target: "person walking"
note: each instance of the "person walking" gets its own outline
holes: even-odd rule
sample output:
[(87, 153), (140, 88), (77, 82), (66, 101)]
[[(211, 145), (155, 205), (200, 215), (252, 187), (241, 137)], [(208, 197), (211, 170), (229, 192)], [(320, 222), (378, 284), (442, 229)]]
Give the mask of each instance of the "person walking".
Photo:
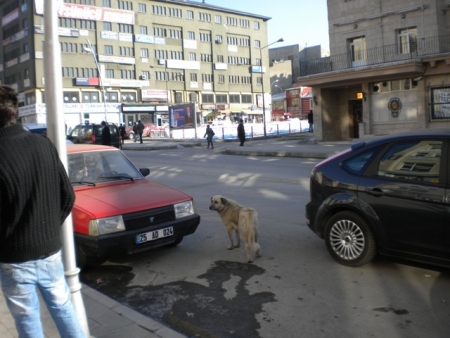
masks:
[(140, 142), (142, 145), (143, 141), (143, 137), (142, 139), (143, 132), (145, 127), (144, 126), (141, 122), (142, 121), (138, 120), (137, 128), (137, 132), (139, 136)]
[(126, 132), (125, 127), (123, 123), (121, 123), (118, 129), (119, 129), (120, 143), (122, 145), (124, 144), (124, 140), (126, 135)]
[(103, 128), (102, 127), (101, 140), (101, 144), (104, 145), (111, 146), (111, 134), (109, 126), (107, 125), (105, 121), (102, 121), (101, 124)]
[(211, 149), (214, 149), (213, 141), (213, 136), (215, 135), (214, 131), (210, 127), (210, 125), (207, 125), (206, 131), (204, 137), (207, 137), (207, 148), (209, 149), (211, 145)]
[(16, 123), (18, 116), (18, 96), (12, 87), (0, 85), (0, 157), (2, 161), (0, 168), (0, 270), (2, 291), (10, 312), (14, 320), (19, 337), (38, 338), (44, 337), (40, 314), (39, 298), (36, 287), (40, 290), (43, 299), (55, 323), (61, 337), (80, 338), (85, 336), (71, 301), (71, 293), (64, 276), (64, 269), (61, 257), (61, 225), (70, 213), (75, 201), (75, 195), (65, 169), (52, 142), (47, 137), (26, 131), (20, 123)]
[(240, 146), (243, 146), (245, 141), (245, 130), (243, 122), (242, 118), (241, 120), (240, 118), (239, 123), (237, 129), (238, 139), (239, 137), (240, 142)]
[(311, 109), (307, 116), (309, 125), (309, 131), (311, 134), (314, 130), (314, 128), (313, 123), (314, 125), (313, 118), (313, 112)]

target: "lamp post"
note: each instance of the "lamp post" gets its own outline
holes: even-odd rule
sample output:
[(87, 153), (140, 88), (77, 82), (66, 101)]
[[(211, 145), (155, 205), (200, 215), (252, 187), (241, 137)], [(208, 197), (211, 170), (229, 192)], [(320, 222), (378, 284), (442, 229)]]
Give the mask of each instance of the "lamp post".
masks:
[(100, 85), (103, 95), (103, 100), (105, 115), (105, 122), (107, 122), (107, 114), (106, 97), (106, 93), (99, 65), (96, 54), (95, 53), (93, 49), (89, 39), (87, 39), (88, 45), (88, 47), (83, 47), (83, 50), (87, 52), (91, 53), (94, 59), (98, 73)]
[(262, 88), (262, 92), (263, 112), (263, 117), (264, 133), (264, 137), (266, 137), (266, 125), (265, 106), (264, 79), (262, 54), (262, 50), (276, 43), (283, 42), (284, 40), (285, 39), (281, 38), (280, 39), (263, 47), (260, 48), (260, 52), (261, 70)]

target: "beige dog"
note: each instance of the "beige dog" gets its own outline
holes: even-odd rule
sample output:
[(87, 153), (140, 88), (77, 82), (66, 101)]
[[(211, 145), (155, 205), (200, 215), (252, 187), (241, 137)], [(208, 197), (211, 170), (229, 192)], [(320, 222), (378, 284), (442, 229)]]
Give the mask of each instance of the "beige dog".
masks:
[[(261, 257), (261, 249), (258, 243), (258, 215), (255, 209), (239, 205), (236, 201), (229, 199), (219, 195), (216, 195), (211, 198), (211, 203), (209, 209), (217, 211), (221, 218), (226, 228), (230, 242), (228, 249), (229, 250), (240, 247), (240, 238), (244, 241), (247, 258), (247, 262), (250, 263), (253, 261), (253, 251), (255, 251), (255, 257)], [(233, 230), (235, 231), (236, 245), (233, 244)]]

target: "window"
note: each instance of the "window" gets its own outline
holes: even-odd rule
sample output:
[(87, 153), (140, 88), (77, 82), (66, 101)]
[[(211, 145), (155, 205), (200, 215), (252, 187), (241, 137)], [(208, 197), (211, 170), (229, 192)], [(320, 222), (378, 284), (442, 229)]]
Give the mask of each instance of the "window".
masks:
[(211, 22), (211, 14), (200, 12), (199, 13), (199, 19), (200, 21)]
[(167, 72), (159, 71), (157, 71), (156, 70), (155, 75), (156, 80), (161, 81), (167, 81), (169, 80), (169, 76)]
[(112, 8), (111, 7), (111, 0), (102, 0), (102, 7)]
[(106, 31), (112, 31), (112, 23), (110, 22), (103, 22), (103, 30)]
[(139, 3), (138, 6), (138, 12), (141, 13), (145, 13), (147, 12), (146, 5), (146, 4)]
[(99, 97), (99, 93), (97, 92), (82, 92), (82, 102), (94, 102), (92, 103), (100, 102)]
[(188, 34), (188, 40), (195, 40), (195, 32), (189, 31)]
[(242, 94), (241, 100), (242, 98), (242, 103), (252, 104), (252, 95), (246, 94)]
[(203, 94), (202, 92), (202, 103), (214, 103), (214, 95), (212, 94)]
[(180, 30), (169, 29), (169, 37), (175, 39), (180, 39), (182, 38), (182, 34)]
[(217, 55), (217, 62), (222, 63), (224, 63), (224, 56), (222, 55)]
[(351, 39), (350, 42), (350, 50), (352, 61), (352, 66), (355, 67), (362, 66), (366, 64), (367, 57), (366, 52), (366, 48), (365, 37), (358, 37), (360, 38)]
[(124, 24), (120, 24), (119, 22), (118, 27), (119, 32), (124, 33), (133, 33), (133, 25)]
[(201, 61), (204, 62), (212, 62), (212, 55), (210, 54), (203, 54), (202, 52), (201, 57)]
[(179, 51), (170, 51), (170, 59), (178, 60), (182, 60), (184, 59), (183, 56), (183, 52)]
[(213, 82), (213, 78), (212, 74), (202, 74), (202, 81), (206, 83), (209, 83)]
[(190, 52), (189, 53), (189, 61), (196, 61), (196, 53)]
[(442, 141), (432, 140), (422, 140), (418, 141), (407, 141), (393, 144), (386, 152), (381, 159), (378, 168), (378, 175), (383, 177), (432, 183), (439, 183), (440, 164), (441, 160)]
[(229, 98), (230, 103), (240, 103), (240, 95), (238, 94), (231, 94), (230, 93)]
[(370, 160), (374, 154), (378, 152), (379, 151), (374, 151), (377, 149), (373, 149), (371, 150), (353, 157), (343, 163), (343, 167), (351, 172), (352, 172), (356, 174), (361, 174), (365, 168), (366, 168), (370, 161)]
[(408, 54), (417, 52), (417, 28), (413, 27), (415, 28), (409, 28), (401, 30), (399, 30), (398, 35), (399, 53), (402, 54)]
[(144, 58), (148, 58), (149, 56), (149, 50), (146, 48), (142, 48), (140, 52), (141, 57)]
[(153, 27), (152, 29), (153, 33), (154, 36), (159, 37), (166, 37), (167, 35), (166, 29), (164, 28)]
[(192, 102), (197, 102), (197, 94), (195, 93), (189, 93), (189, 101)]
[(195, 82), (197, 82), (197, 74), (195, 73), (191, 73), (190, 76), (190, 81)]
[(227, 95), (225, 94), (216, 94), (216, 103), (228, 103)]
[(225, 75), (221, 74), (219, 74), (218, 77), (218, 83), (222, 83), (221, 84), (225, 83)]
[(123, 79), (135, 79), (135, 72), (132, 70), (120, 70), (120, 78)]
[(139, 26), (139, 34), (146, 35), (148, 34), (148, 30), (147, 26)]
[(260, 22), (256, 21), (254, 23), (254, 28), (255, 30), (259, 30), (260, 28)]
[(182, 10), (180, 9), (173, 8), (169, 8), (169, 16), (173, 17), (177, 17), (181, 18), (182, 16)]
[(118, 102), (118, 92), (105, 92), (105, 96), (106, 102)]
[(215, 23), (220, 24), (222, 23), (222, 19), (221, 15), (215, 15)]
[(211, 42), (211, 34), (209, 33), (199, 33), (199, 40), (203, 42)]
[(160, 50), (154, 50), (154, 58), (157, 59), (168, 59), (168, 51)]
[(437, 88), (431, 88), (431, 111), (432, 117), (431, 115), (432, 120), (450, 120), (450, 87), (441, 87)]
[(166, 7), (160, 6), (152, 5), (152, 14), (157, 15), (166, 15)]
[(194, 19), (194, 12), (190, 10), (187, 10), (186, 15), (187, 19), (192, 19), (190, 20)]
[(121, 95), (121, 101), (124, 102), (136, 102), (136, 93), (132, 92), (122, 92)]
[(261, 66), (262, 64), (262, 63), (260, 58), (256, 58), (255, 60), (255, 64), (258, 66)]
[(255, 40), (254, 43), (254, 47), (256, 48), (260, 48), (261, 47), (261, 43), (260, 40)]
[(105, 45), (104, 48), (104, 54), (107, 55), (113, 55), (113, 46), (109, 45)]
[(141, 76), (141, 80), (149, 80), (150, 78), (150, 72), (148, 71), (142, 71)]
[(105, 77), (108, 78), (114, 78), (114, 70), (112, 70), (106, 69), (105, 72)]
[(80, 101), (79, 96), (79, 92), (63, 92), (63, 99), (65, 103), (79, 103)]
[(131, 1), (123, 1), (119, 0), (118, 2), (117, 0), (118, 7), (119, 9), (128, 10), (132, 11), (133, 10), (132, 3)]

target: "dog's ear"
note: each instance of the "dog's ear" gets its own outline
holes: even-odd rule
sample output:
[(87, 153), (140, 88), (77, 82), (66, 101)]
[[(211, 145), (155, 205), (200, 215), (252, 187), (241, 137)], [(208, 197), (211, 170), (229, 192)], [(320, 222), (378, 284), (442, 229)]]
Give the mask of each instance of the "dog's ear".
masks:
[(221, 201), (224, 206), (226, 203), (227, 205), (228, 201), (225, 197), (221, 197)]

